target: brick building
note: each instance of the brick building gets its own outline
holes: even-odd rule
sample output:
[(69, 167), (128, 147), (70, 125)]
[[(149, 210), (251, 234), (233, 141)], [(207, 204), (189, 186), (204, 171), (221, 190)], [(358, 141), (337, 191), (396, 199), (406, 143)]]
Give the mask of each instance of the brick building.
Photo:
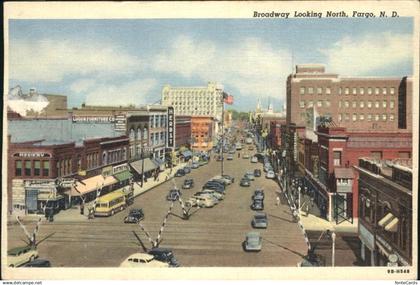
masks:
[[(108, 138), (87, 139), (83, 141), (52, 141), (42, 140), (12, 143), (9, 135), (8, 152), (8, 173), (7, 182), (9, 210), (24, 210), (28, 212), (37, 212), (41, 207), (41, 203), (47, 200), (56, 201), (57, 208), (66, 208), (72, 201), (72, 196), (79, 196), (70, 193), (70, 189), (61, 189), (58, 181), (75, 179), (82, 181), (91, 177), (114, 175), (112, 167), (127, 163), (128, 138), (124, 136)], [(97, 188), (93, 188), (84, 193), (93, 192)], [(105, 174), (109, 169), (111, 173)]]
[(213, 146), (213, 140), (212, 142), (215, 124), (213, 117), (203, 116), (192, 116), (191, 120), (192, 148), (193, 150), (206, 151), (210, 150)]
[(176, 116), (175, 119), (175, 127), (176, 131), (175, 142), (175, 148), (178, 149), (181, 147), (185, 147), (189, 148), (191, 144), (191, 139), (192, 131), (191, 133), (192, 125), (192, 121), (191, 116)]
[(412, 148), (412, 134), (403, 132), (396, 135), (395, 133), (349, 132), (346, 128), (334, 126), (320, 125), (316, 133), (319, 139), (315, 145), (310, 139), (305, 139), (304, 146), (305, 151), (304, 158), (306, 185), (313, 194), (317, 205), (320, 209), (324, 209), (323, 217), (331, 221), (339, 223), (343, 220), (347, 220), (351, 221), (358, 218), (358, 188), (352, 168), (352, 166), (357, 164), (360, 157), (369, 157), (386, 160), (401, 159), (411, 158)]
[(303, 125), (305, 120), (305, 108), (316, 106), (320, 115), (330, 117), (338, 126), (345, 127), (350, 131), (399, 132), (411, 132), (412, 126), (412, 79), (407, 77), (390, 78), (384, 77), (341, 77), (337, 74), (326, 73), (324, 65), (313, 64), (297, 65), (295, 73), (289, 75), (287, 79), (287, 114), (286, 119), (288, 124), (293, 123), (297, 125)]
[(412, 187), (412, 173), (411, 160), (407, 159), (387, 160), (370, 159), (362, 158), (354, 168), (357, 175), (360, 208), (359, 209), (360, 216), (358, 227), (358, 232), (361, 243), (361, 256), (366, 265), (377, 266), (410, 266), (413, 262), (412, 245), (413, 237), (412, 224), (413, 226)]

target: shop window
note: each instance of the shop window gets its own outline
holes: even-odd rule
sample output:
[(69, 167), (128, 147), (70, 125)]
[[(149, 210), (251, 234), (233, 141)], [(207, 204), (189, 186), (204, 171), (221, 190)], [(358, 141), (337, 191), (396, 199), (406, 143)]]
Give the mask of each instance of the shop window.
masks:
[(43, 175), (44, 177), (48, 177), (49, 175), (50, 166), (50, 162), (48, 161), (43, 161), (43, 165), (42, 169)]
[(34, 176), (40, 176), (41, 172), (41, 162), (39, 160), (35, 160), (34, 163)]
[(22, 162), (21, 160), (17, 160), (15, 163), (15, 176), (22, 176)]
[(25, 161), (25, 176), (31, 176), (31, 161)]

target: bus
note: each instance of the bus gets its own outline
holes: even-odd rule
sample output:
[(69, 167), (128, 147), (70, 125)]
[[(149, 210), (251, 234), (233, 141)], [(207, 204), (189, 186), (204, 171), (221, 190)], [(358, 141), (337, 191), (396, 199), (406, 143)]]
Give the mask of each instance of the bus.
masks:
[(122, 190), (116, 190), (99, 198), (96, 207), (94, 215), (97, 216), (112, 216), (117, 212), (121, 211), (125, 209), (127, 205), (126, 198), (127, 197), (126, 193)]

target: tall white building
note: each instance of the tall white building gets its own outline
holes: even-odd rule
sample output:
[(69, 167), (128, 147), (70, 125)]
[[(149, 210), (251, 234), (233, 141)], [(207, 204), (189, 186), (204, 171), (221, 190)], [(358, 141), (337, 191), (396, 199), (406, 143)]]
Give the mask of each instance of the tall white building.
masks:
[(176, 115), (197, 116), (210, 116), (214, 118), (218, 121), (221, 121), (222, 111), (222, 98), (223, 86), (217, 83), (209, 82), (206, 87), (173, 87), (169, 85), (165, 85), (162, 91), (162, 105), (167, 106), (173, 106)]

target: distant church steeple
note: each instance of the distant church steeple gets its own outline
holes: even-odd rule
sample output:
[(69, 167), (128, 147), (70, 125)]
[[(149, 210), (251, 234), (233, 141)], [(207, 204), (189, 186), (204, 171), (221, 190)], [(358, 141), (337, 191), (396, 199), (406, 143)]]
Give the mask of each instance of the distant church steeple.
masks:
[(269, 105), (268, 103), (268, 108), (267, 112), (269, 113), (273, 113), (273, 107), (271, 102), (270, 101), (270, 97), (268, 100)]

